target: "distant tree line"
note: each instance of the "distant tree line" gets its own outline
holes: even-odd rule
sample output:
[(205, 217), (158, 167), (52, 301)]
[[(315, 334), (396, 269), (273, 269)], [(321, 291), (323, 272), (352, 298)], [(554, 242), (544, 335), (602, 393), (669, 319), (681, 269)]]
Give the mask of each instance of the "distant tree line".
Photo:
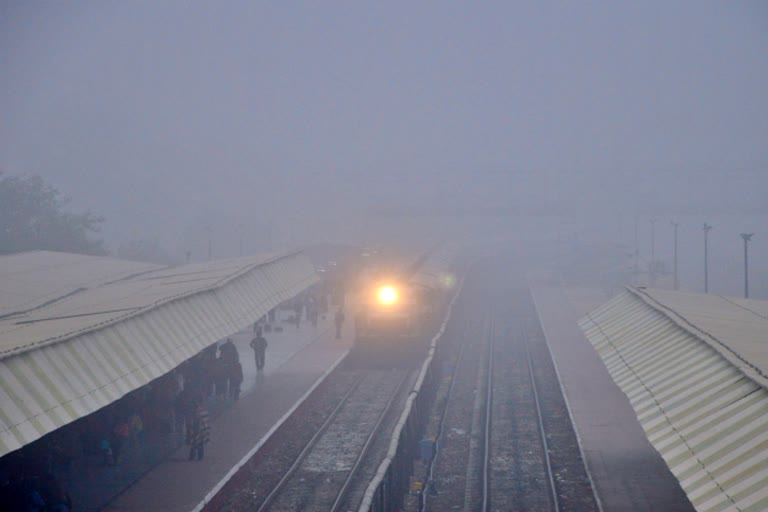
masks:
[[(104, 256), (110, 254), (104, 243), (97, 235), (105, 219), (101, 216), (90, 213), (71, 213), (67, 208), (69, 201), (61, 196), (60, 192), (37, 175), (6, 175), (0, 172), (0, 254), (6, 254), (37, 250), (47, 250)], [(133, 240), (118, 247), (116, 257), (138, 261), (146, 261), (164, 264), (173, 264), (173, 260), (162, 248), (157, 240)]]
[(102, 240), (94, 237), (104, 221), (103, 217), (89, 213), (77, 214), (67, 211), (68, 200), (62, 197), (58, 190), (36, 175), (9, 176), (0, 173), (0, 254), (5, 254), (35, 250), (47, 250), (99, 255), (106, 255), (107, 251)]

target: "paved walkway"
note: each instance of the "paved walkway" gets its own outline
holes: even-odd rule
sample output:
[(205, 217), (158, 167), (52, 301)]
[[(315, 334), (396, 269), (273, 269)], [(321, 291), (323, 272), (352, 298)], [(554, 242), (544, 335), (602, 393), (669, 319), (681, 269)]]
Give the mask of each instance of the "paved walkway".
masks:
[(648, 441), (627, 398), (615, 384), (595, 351), (583, 335), (576, 322), (587, 311), (606, 301), (607, 297), (594, 290), (576, 289), (569, 291), (554, 283), (531, 280), (531, 288), (545, 335), (556, 363), (563, 387), (573, 416), (589, 470), (605, 512), (694, 512), (693, 507), (661, 457)]
[[(348, 327), (342, 340), (334, 339), (330, 317), (318, 324), (317, 329), (304, 323), (299, 330), (293, 325), (283, 323), (284, 331), (264, 334), (269, 343), (264, 371), (257, 375), (252, 349), (248, 346), (253, 333), (248, 330), (231, 336), (238, 349), (243, 366), (244, 378), (240, 400), (224, 410), (211, 420), (211, 442), (207, 445), (204, 461), (187, 461), (188, 447), (182, 446), (146, 472), (143, 477), (111, 501), (103, 510), (108, 511), (168, 511), (189, 512), (201, 503), (211, 491), (273, 427), (336, 361), (342, 357), (351, 345), (352, 333)], [(102, 486), (101, 475), (92, 475), (92, 482)], [(98, 468), (102, 471), (121, 471), (119, 465), (114, 468)], [(76, 501), (75, 510), (82, 510), (85, 503)]]

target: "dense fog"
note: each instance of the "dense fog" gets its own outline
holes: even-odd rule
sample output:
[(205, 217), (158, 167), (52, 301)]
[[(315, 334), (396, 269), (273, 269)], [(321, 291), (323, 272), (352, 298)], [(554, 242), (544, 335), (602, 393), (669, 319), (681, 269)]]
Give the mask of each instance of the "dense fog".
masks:
[(680, 287), (703, 290), (703, 222), (709, 222), (711, 290), (738, 295), (743, 289), (743, 233), (755, 233), (750, 249), (753, 297), (768, 298), (768, 101), (768, 5), (763, 2), (690, 2), (486, 2), (481, 5), (439, 2), (326, 3), (258, 2), (5, 2), (0, 7), (0, 167), (5, 175), (38, 174), (72, 201), (68, 208), (105, 216), (101, 235), (111, 249), (136, 240), (149, 240), (177, 261), (206, 259), (209, 240), (215, 258), (315, 243), (389, 244), (446, 239), (502, 239), (539, 252), (571, 274), (610, 268), (623, 279), (645, 284), (633, 269), (647, 269), (652, 255), (665, 262), (661, 285), (668, 285), (673, 249), (671, 220), (679, 222)]

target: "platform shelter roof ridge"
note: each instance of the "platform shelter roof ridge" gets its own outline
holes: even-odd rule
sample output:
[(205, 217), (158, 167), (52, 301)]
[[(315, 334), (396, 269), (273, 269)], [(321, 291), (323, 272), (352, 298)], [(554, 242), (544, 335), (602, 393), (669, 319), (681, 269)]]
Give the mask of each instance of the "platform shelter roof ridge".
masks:
[(166, 267), (150, 263), (122, 260), (114, 258), (48, 251), (31, 251), (0, 256), (0, 318), (41, 307), (84, 288), (90, 288), (145, 272)]
[[(64, 283), (52, 295), (65, 291), (64, 295), (35, 307), (0, 318), (0, 434), (0, 457), (66, 424), (101, 408), (168, 372), (212, 343), (246, 327), (280, 303), (293, 297), (317, 281), (313, 266), (303, 253), (287, 253), (216, 261), (176, 267), (136, 268), (126, 266), (117, 280), (106, 275), (90, 281), (91, 287), (84, 288), (80, 278), (64, 278), (53, 282)], [(23, 299), (25, 305), (36, 303), (29, 294)]]
[(600, 356), (613, 379), (629, 400), (650, 442), (661, 455), (697, 510), (711, 512), (723, 510), (768, 510), (768, 389), (764, 384), (765, 357), (757, 348), (765, 345), (767, 302), (662, 290), (629, 288), (579, 321), (579, 325)]
[(652, 307), (666, 315), (682, 328), (708, 344), (746, 375), (764, 388), (768, 389), (768, 301), (762, 300), (729, 297), (724, 295), (684, 292), (650, 288), (634, 288), (628, 287), (628, 291), (635, 294)]

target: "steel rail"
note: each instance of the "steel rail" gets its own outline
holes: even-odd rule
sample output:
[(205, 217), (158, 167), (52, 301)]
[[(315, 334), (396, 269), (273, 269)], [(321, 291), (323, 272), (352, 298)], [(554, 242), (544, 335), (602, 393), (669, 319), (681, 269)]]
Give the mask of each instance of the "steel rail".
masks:
[(387, 415), (406, 382), (411, 374), (411, 372), (405, 372), (400, 382), (389, 399), (378, 418), (376, 423), (371, 430), (368, 435), (365, 443), (361, 450), (342, 487), (339, 491), (335, 500), (329, 512), (337, 512), (343, 501), (346, 497), (346, 494), (353, 479), (363, 460), (367, 454), (369, 448), (384, 419)]
[[(403, 433), (407, 423), (414, 413), (414, 404), (419, 395), (424, 396), (422, 388), (437, 352), (437, 343), (444, 334), (455, 304), (464, 285), (464, 277), (462, 277), (457, 288), (448, 306), (448, 310), (438, 331), (431, 340), (428, 355), (422, 364), (421, 369), (398, 422), (394, 428), (386, 458), (381, 463), (374, 477), (368, 485), (358, 512), (370, 512), (376, 492), (381, 489), (382, 483), (391, 469), (393, 463), (397, 458), (401, 440), (407, 437), (407, 433)], [(430, 464), (429, 479), (432, 475), (432, 464)], [(419, 506), (424, 507), (423, 501), (419, 501)], [(456, 379), (452, 378), (451, 387)], [(440, 449), (437, 443), (435, 449)]]
[(491, 447), (492, 414), (493, 394), (494, 389), (493, 386), (494, 364), (493, 354), (495, 346), (495, 329), (494, 316), (490, 315), (488, 352), (488, 365), (486, 391), (486, 396), (485, 435), (483, 463), (482, 486), (482, 512), (488, 512), (490, 505), (489, 478), (490, 453)]
[(363, 374), (353, 385), (336, 406), (322, 425), (308, 442), (286, 473), (258, 508), (256, 512), (265, 512), (277, 496), (299, 467), (319, 439), (327, 429), (331, 423), (337, 416), (340, 411), (365, 378)]
[(456, 375), (464, 354), (465, 345), (462, 344), (454, 366), (452, 370), (451, 381), (445, 400), (445, 405), (442, 412), (435, 444), (435, 453), (430, 462), (427, 481), (424, 484), (419, 505), (419, 512), (421, 512), (427, 509), (427, 497), (429, 494), (430, 483), (433, 479), (434, 467), (440, 453), (440, 440), (442, 437), (448, 409), (456, 380)]
[(559, 500), (554, 479), (548, 445), (546, 438), (546, 434), (543, 422), (543, 417), (534, 372), (532, 361), (528, 344), (528, 335), (524, 325), (522, 329), (527, 361), (534, 399), (536, 404), (537, 415), (541, 440), (545, 458), (548, 479), (550, 486), (553, 506), (555, 512), (559, 512)]

